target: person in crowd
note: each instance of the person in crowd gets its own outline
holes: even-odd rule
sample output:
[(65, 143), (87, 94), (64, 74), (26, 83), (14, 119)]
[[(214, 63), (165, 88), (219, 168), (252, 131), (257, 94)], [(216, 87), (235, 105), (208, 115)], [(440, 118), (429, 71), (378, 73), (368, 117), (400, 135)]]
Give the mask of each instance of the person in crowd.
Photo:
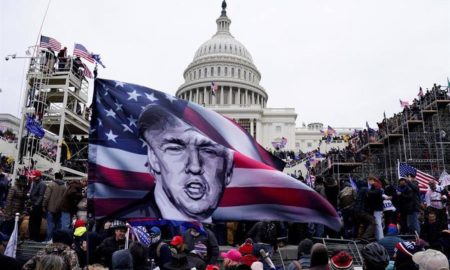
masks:
[[(314, 184), (314, 190), (327, 200), (327, 196), (325, 192), (325, 187), (323, 177), (319, 176), (317, 176), (315, 181)], [(313, 227), (314, 227), (313, 236), (316, 237), (322, 237), (324, 233), (324, 225), (322, 224), (314, 224)]]
[(417, 252), (422, 250), (422, 248), (414, 242), (405, 241), (396, 244), (395, 249), (394, 257), (395, 263), (394, 262), (395, 268), (397, 270), (413, 270), (418, 269), (412, 259), (412, 256)]
[(233, 269), (240, 264), (242, 263), (240, 262), (242, 257), (241, 253), (237, 250), (235, 249), (231, 249), (227, 252), (222, 252), (220, 255), (224, 260), (222, 265), (225, 270), (232, 269)]
[(33, 183), (30, 192), (30, 197), (31, 209), (29, 221), (29, 231), (30, 239), (36, 241), (40, 241), (40, 230), (42, 218), (43, 203), (46, 187), (45, 183), (41, 179), (42, 175), (41, 171), (37, 170), (33, 170), (30, 177)]
[(163, 265), (163, 266), (164, 267), (159, 269), (176, 270), (191, 270), (194, 266), (188, 259), (186, 254), (175, 254), (171, 259), (171, 260)]
[(186, 230), (183, 236), (186, 245), (188, 250), (191, 251), (194, 249), (194, 245), (200, 242), (200, 243), (204, 244), (207, 248), (207, 256), (206, 260), (205, 260), (207, 264), (216, 264), (219, 253), (219, 248), (217, 240), (215, 236), (212, 231), (205, 227), (202, 229), (195, 225), (190, 228)]
[(114, 235), (107, 238), (103, 240), (101, 244), (97, 248), (97, 253), (99, 256), (101, 261), (108, 267), (112, 267), (112, 260), (111, 262), (112, 255), (116, 250), (124, 249), (125, 245), (125, 236), (127, 229), (125, 222), (118, 220), (112, 222), (110, 229), (114, 230)]
[[(396, 195), (397, 197), (396, 191), (394, 186), (392, 185), (387, 184), (384, 191), (383, 198), (383, 208), (384, 224), (388, 224), (397, 223), (397, 209), (396, 209), (394, 201), (396, 202), (397, 200)], [(387, 229), (387, 225), (385, 228)]]
[(330, 269), (333, 270), (352, 270), (354, 269), (353, 264), (353, 259), (351, 255), (344, 251), (340, 251), (340, 252), (333, 256), (330, 260)]
[(398, 234), (398, 229), (396, 224), (389, 224), (388, 227), (387, 231), (386, 236), (379, 240), (378, 239), (378, 243), (384, 247), (387, 251), (391, 260), (393, 260), (393, 258), (395, 251), (395, 246), (399, 243), (403, 241), (402, 239), (397, 236)]
[(24, 210), (24, 207), (26, 199), (26, 192), (27, 180), (24, 175), (20, 175), (16, 181), (13, 187), (9, 189), (4, 210), (4, 220), (1, 224), (1, 232), (7, 235), (11, 235), (14, 228), (15, 216), (16, 212), (22, 214)]
[(55, 173), (54, 180), (49, 184), (48, 184), (44, 194), (43, 205), (43, 212), (47, 214), (47, 236), (46, 240), (49, 241), (55, 229), (62, 229), (61, 222), (61, 209), (60, 207), (62, 199), (66, 190), (65, 184), (62, 178), (62, 173)]
[(0, 163), (0, 207), (4, 207), (8, 191), (9, 183), (9, 181), (7, 177), (3, 172), (3, 168)]
[(58, 61), (58, 68), (59, 70), (64, 69), (66, 68), (67, 58), (67, 47), (65, 47), (59, 51), (57, 55)]
[(133, 266), (133, 270), (147, 270), (149, 269), (148, 260), (148, 251), (146, 247), (142, 244), (139, 242), (132, 242), (130, 245), (129, 249), (131, 256), (132, 254)]
[(310, 270), (327, 270), (329, 269), (329, 265), (328, 250), (325, 245), (324, 245), (320, 243), (317, 243), (313, 245), (311, 249), (311, 253)]
[(306, 238), (300, 242), (298, 246), (297, 257), (297, 261), (293, 261), (288, 265), (287, 270), (293, 270), (306, 269), (310, 267), (311, 255), (311, 249), (313, 245), (313, 243), (310, 239)]
[(196, 243), (193, 250), (187, 255), (189, 261), (193, 264), (196, 269), (197, 270), (204, 270), (206, 269), (206, 265), (205, 261), (207, 254), (207, 248), (204, 244), (200, 243)]
[(49, 255), (45, 255), (38, 261), (37, 262), (35, 270), (64, 270), (68, 269), (68, 265), (67, 265), (62, 257), (56, 255), (50, 254)]
[(389, 262), (389, 255), (385, 248), (379, 244), (375, 242), (372, 242), (364, 247), (361, 253), (363, 260), (363, 269), (366, 270), (385, 270)]
[(254, 247), (253, 242), (251, 239), (247, 239), (239, 248), (238, 250), (241, 254), (242, 255), (241, 262), (242, 263), (246, 265), (251, 266), (254, 262), (258, 260), (258, 259), (254, 254)]
[(327, 178), (325, 182), (325, 192), (327, 200), (329, 201), (332, 206), (336, 209), (338, 208), (338, 202), (339, 188), (337, 182), (334, 178)]
[(447, 199), (447, 195), (443, 194), (444, 190), (440, 187), (438, 188), (435, 180), (429, 180), (429, 188), (425, 195), (425, 202), (428, 212), (434, 212), (436, 217), (436, 222), (438, 225), (438, 230), (440, 231), (448, 228), (447, 221), (447, 215), (445, 206), (443, 202)]
[(80, 201), (78, 202), (77, 207), (77, 211), (76, 215), (78, 219), (81, 219), (87, 221), (87, 204), (88, 202), (86, 194), (87, 190), (87, 188), (86, 186), (82, 188), (82, 197)]
[(420, 237), (425, 240), (433, 246), (434, 246), (440, 236), (440, 234), (442, 230), (442, 225), (438, 223), (436, 214), (434, 211), (430, 211), (429, 213), (428, 211), (427, 217), (421, 229)]
[(411, 188), (407, 183), (408, 181), (405, 177), (399, 178), (397, 196), (398, 194), (398, 208), (400, 213), (400, 217), (401, 233), (409, 233), (409, 228), (407, 220), (408, 220), (408, 216), (412, 216), (415, 209), (414, 197), (415, 198), (414, 192)]
[(133, 259), (131, 254), (129, 250), (127, 249), (120, 249), (122, 250), (117, 250), (113, 252), (111, 260), (111, 269), (114, 270), (133, 270)]
[(344, 237), (348, 238), (354, 236), (354, 225), (353, 218), (354, 214), (353, 209), (354, 211), (354, 206), (357, 194), (355, 189), (351, 185), (348, 180), (344, 182), (344, 187), (339, 193), (339, 208), (342, 214), (343, 220)]
[(61, 221), (63, 229), (70, 229), (71, 218), (76, 214), (78, 209), (77, 206), (78, 204), (83, 198), (82, 192), (83, 188), (87, 186), (87, 181), (85, 178), (79, 181), (71, 181), (67, 184), (67, 188), (62, 199), (61, 204)]
[(186, 253), (186, 245), (184, 244), (184, 240), (182, 236), (181, 235), (177, 235), (173, 237), (170, 242), (172, 254), (177, 254)]
[(151, 243), (149, 249), (150, 259), (154, 259), (156, 266), (157, 266), (161, 267), (159, 268), (165, 270), (165, 264), (171, 262), (172, 258), (172, 253), (168, 244), (165, 243), (161, 238), (161, 232), (160, 228), (154, 226), (150, 229), (149, 233), (151, 241)]
[(354, 207), (355, 222), (358, 229), (358, 237), (365, 239), (371, 239), (374, 235), (376, 225), (374, 216), (370, 214), (369, 206), (367, 200), (368, 189), (367, 184), (363, 181), (357, 181), (357, 188), (358, 186), (357, 196)]
[(449, 261), (447, 257), (441, 252), (436, 250), (430, 249), (429, 249), (425, 251), (420, 251), (414, 254), (413, 257), (413, 262), (418, 265), (419, 269), (420, 270), (449, 270)]
[(383, 232), (382, 220), (383, 208), (384, 208), (383, 203), (383, 192), (381, 182), (377, 179), (373, 177), (368, 177), (368, 184), (371, 185), (367, 195), (367, 199), (369, 210), (374, 217), (376, 225), (375, 228), (375, 239), (379, 240), (384, 237)]
[(68, 232), (60, 230), (55, 230), (53, 236), (53, 243), (49, 244), (41, 250), (37, 252), (35, 256), (28, 260), (23, 267), (23, 270), (34, 270), (42, 258), (46, 255), (56, 255), (62, 258), (67, 266), (69, 266), (68, 269), (74, 270), (78, 270), (82, 268), (80, 268), (78, 258), (76, 252), (69, 247), (72, 245), (72, 240), (71, 236)]
[(410, 188), (412, 190), (413, 196), (413, 206), (412, 210), (407, 216), (407, 225), (410, 232), (414, 234), (415, 233), (420, 234), (420, 231), (419, 214), (422, 202), (421, 197), (418, 180), (416, 179), (416, 175), (411, 173), (410, 175), (409, 173), (409, 179), (407, 179), (406, 183)]

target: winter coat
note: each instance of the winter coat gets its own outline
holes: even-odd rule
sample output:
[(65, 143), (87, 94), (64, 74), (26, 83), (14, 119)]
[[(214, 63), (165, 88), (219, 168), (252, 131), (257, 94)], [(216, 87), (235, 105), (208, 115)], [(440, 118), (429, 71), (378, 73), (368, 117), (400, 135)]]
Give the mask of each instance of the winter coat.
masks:
[(349, 187), (347, 186), (340, 191), (339, 196), (339, 205), (341, 210), (349, 208), (353, 206), (355, 202), (356, 196), (356, 191), (351, 187)]
[(76, 270), (81, 270), (79, 263), (78, 258), (75, 251), (65, 244), (61, 243), (53, 243), (48, 245), (43, 249), (37, 252), (35, 256), (25, 263), (22, 269), (25, 270), (31, 270), (35, 269), (39, 261), (43, 256), (53, 254), (51, 255), (56, 255), (62, 258), (68, 267), (69, 265), (69, 269)]
[(7, 196), (6, 203), (4, 211), (7, 220), (9, 220), (14, 219), (15, 215), (15, 213), (22, 213), (24, 209), (24, 206), (26, 198), (26, 193), (25, 188), (20, 187), (16, 185), (11, 188), (10, 189)]
[(43, 200), (46, 188), (46, 184), (41, 180), (38, 182), (34, 182), (31, 189), (30, 194), (30, 200), (33, 207), (42, 207)]
[(83, 186), (80, 181), (73, 181), (69, 183), (68, 184), (68, 185), (65, 193), (61, 203), (61, 211), (70, 213), (72, 215), (76, 214), (77, 210), (78, 210), (77, 205), (83, 197), (82, 196), (82, 192)]
[(207, 264), (215, 264), (219, 255), (219, 248), (217, 240), (215, 236), (212, 232), (212, 231), (206, 228), (203, 229), (206, 231), (206, 234), (202, 232), (196, 237), (192, 236), (190, 232), (191, 229), (186, 231), (183, 237), (188, 250), (190, 251), (194, 250), (194, 245), (200, 242), (206, 246), (207, 248), (207, 257), (205, 260)]
[(415, 196), (413, 191), (409, 186), (405, 186), (401, 188), (399, 186), (399, 189), (400, 193), (398, 197), (398, 204), (400, 212), (408, 214), (412, 213), (414, 211), (414, 207), (415, 203), (414, 200), (414, 196)]
[(383, 203), (383, 199), (382, 194), (383, 196), (383, 191), (379, 188), (372, 186), (368, 192), (367, 197), (367, 203), (369, 211), (372, 213), (375, 211), (383, 211), (384, 207)]
[(325, 186), (325, 191), (326, 197), (327, 199), (334, 208), (337, 209), (338, 200), (339, 188), (336, 182), (332, 181), (334, 182), (326, 183)]
[(49, 212), (54, 213), (60, 213), (61, 211), (60, 207), (66, 188), (65, 184), (63, 180), (55, 179), (57, 180), (52, 181), (47, 187), (45, 191), (43, 203), (43, 208), (48, 210)]
[(116, 241), (115, 236), (111, 236), (103, 240), (103, 241), (97, 248), (96, 252), (98, 257), (104, 262), (106, 266), (111, 267), (112, 263), (112, 254), (116, 251), (122, 249), (124, 249), (125, 245), (125, 239), (118, 241)]

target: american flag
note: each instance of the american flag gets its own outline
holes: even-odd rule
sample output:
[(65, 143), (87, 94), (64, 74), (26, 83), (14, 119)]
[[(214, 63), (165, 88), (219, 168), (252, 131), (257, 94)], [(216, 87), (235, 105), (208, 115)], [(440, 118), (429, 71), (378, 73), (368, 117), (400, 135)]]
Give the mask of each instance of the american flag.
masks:
[(218, 85), (214, 82), (211, 82), (211, 86), (212, 94), (213, 95), (215, 96), (218, 89)]
[(400, 106), (404, 108), (406, 107), (410, 107), (408, 106), (410, 105), (408, 101), (404, 101), (400, 99), (399, 102), (400, 100)]
[(145, 246), (148, 247), (150, 246), (151, 242), (150, 236), (145, 226), (130, 226), (131, 233), (135, 236), (138, 241), (139, 242)]
[(43, 48), (48, 48), (53, 50), (54, 51), (59, 51), (61, 48), (61, 43), (56, 40), (56, 39), (49, 37), (41, 35), (40, 41), (40, 45), (39, 46)]
[(83, 63), (82, 65), (83, 67), (83, 76), (88, 77), (86, 78), (91, 78), (92, 80), (93, 76), (93, 75), (89, 68)]
[(416, 179), (419, 183), (419, 187), (421, 192), (425, 192), (428, 190), (429, 186), (429, 181), (432, 180), (436, 180), (434, 177), (411, 166), (406, 163), (400, 162), (399, 161), (398, 168), (398, 172), (399, 178), (406, 177), (410, 174), (416, 175)]
[[(341, 224), (334, 208), (324, 199), (310, 188), (280, 171), (284, 164), (269, 153), (253, 139), (251, 135), (233, 121), (213, 111), (196, 104), (178, 99), (168, 94), (138, 85), (109, 80), (97, 79), (94, 86), (94, 97), (89, 144), (89, 174), (88, 197), (94, 208), (95, 217), (100, 218), (126, 212), (131, 204), (140, 202), (143, 197), (147, 196), (154, 185), (154, 178), (146, 165), (148, 161), (146, 144), (139, 139), (137, 121), (144, 108), (150, 104), (163, 107), (217, 143), (226, 147), (232, 151), (234, 156), (234, 168), (230, 184), (226, 188), (218, 207), (211, 216), (215, 220), (278, 220), (321, 223), (338, 230)], [(151, 218), (151, 216), (133, 216), (130, 218)]]
[(78, 56), (83, 58), (92, 63), (94, 63), (94, 59), (92, 57), (91, 53), (89, 53), (87, 49), (82, 45), (77, 43), (76, 42), (74, 46), (74, 50), (73, 54), (74, 56)]

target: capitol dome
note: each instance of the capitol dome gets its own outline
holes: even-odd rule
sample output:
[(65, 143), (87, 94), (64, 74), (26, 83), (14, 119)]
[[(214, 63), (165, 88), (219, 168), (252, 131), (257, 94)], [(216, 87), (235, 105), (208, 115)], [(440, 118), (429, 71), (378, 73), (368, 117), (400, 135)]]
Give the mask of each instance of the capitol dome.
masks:
[(216, 20), (217, 26), (217, 32), (207, 41), (202, 44), (196, 52), (193, 59), (184, 72), (184, 77), (185, 81), (179, 88), (176, 93), (176, 97), (207, 106), (223, 107), (236, 106), (252, 106), (256, 105), (264, 108), (267, 102), (268, 96), (264, 88), (259, 85), (261, 75), (253, 62), (252, 56), (242, 43), (241, 43), (232, 36), (229, 29), (231, 22), (226, 13), (226, 1), (222, 1), (222, 11), (220, 17)]

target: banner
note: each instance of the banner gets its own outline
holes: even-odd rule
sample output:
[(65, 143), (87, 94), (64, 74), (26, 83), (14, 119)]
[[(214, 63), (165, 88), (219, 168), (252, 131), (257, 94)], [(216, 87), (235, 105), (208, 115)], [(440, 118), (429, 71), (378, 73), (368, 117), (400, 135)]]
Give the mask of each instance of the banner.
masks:
[(253, 139), (254, 138), (235, 122), (213, 111), (193, 103), (178, 99), (168, 94), (137, 85), (102, 79), (96, 79), (94, 89), (94, 97), (89, 144), (89, 174), (88, 197), (94, 208), (95, 218), (109, 217), (129, 219), (144, 218), (160, 218), (169, 220), (211, 222), (213, 220), (276, 220), (321, 223), (338, 230), (341, 224), (335, 209), (323, 198), (310, 188), (280, 171), (284, 163), (269, 153)]

